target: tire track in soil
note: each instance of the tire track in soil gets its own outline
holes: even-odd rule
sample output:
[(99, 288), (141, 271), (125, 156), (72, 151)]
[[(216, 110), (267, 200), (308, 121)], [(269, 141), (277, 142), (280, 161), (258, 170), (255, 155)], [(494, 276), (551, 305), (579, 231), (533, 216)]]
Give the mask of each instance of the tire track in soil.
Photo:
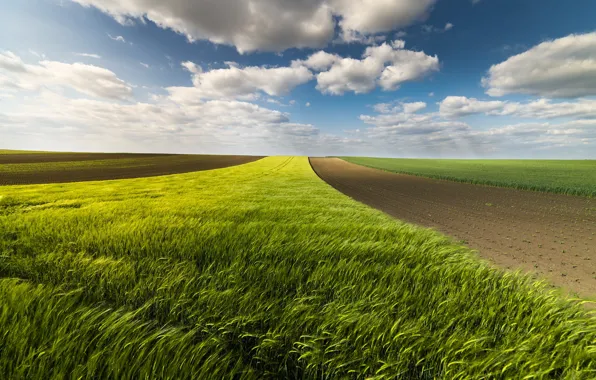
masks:
[(461, 241), (479, 252), (480, 256), (500, 266), (510, 269), (521, 269), (547, 279), (552, 284), (583, 297), (596, 298), (596, 199), (460, 183), (392, 173), (357, 165), (335, 158), (310, 158), (311, 166), (318, 176), (336, 189), (356, 200), (378, 209), (398, 219), (436, 229)]

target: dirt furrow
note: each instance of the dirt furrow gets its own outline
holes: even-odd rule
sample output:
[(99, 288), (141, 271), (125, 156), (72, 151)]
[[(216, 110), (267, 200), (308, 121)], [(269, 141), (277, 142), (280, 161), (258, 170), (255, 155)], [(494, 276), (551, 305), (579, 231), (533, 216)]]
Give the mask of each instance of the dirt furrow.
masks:
[[(94, 165), (91, 159), (88, 166), (73, 168), (47, 168), (37, 171), (19, 171), (18, 167), (12, 171), (0, 172), (0, 185), (13, 185), (36, 184), (107, 180), (147, 177), (216, 169), (245, 164), (263, 158), (254, 156), (198, 155), (164, 155), (152, 157), (141, 157), (132, 161), (124, 161), (120, 167), (117, 160), (128, 158), (121, 155), (115, 155), (116, 159), (114, 159), (110, 166)], [(57, 162), (49, 159), (49, 163)], [(4, 156), (0, 155), (0, 162)], [(46, 155), (51, 158), (50, 154)]]
[(311, 158), (311, 164), (316, 173), (333, 187), (353, 198), (399, 219), (437, 229), (465, 243), (478, 251), (480, 255), (498, 265), (511, 269), (521, 269), (545, 278), (555, 285), (583, 297), (596, 298), (596, 200), (587, 198), (467, 184), (392, 173), (352, 164), (336, 158)]

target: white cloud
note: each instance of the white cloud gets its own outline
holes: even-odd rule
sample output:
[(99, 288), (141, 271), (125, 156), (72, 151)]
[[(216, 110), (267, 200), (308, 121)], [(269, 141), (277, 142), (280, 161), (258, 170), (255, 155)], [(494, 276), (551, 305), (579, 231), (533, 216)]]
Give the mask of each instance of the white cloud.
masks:
[(408, 122), (411, 125), (418, 124), (422, 125), (423, 123), (430, 122), (436, 115), (431, 113), (421, 114), (417, 113), (427, 107), (427, 104), (423, 102), (415, 102), (413, 103), (398, 103), (394, 105), (393, 103), (383, 103), (377, 104), (372, 108), (381, 115), (369, 116), (371, 115), (361, 115), (360, 118), (366, 124), (374, 125), (378, 128), (382, 128), (398, 126)]
[(422, 25), (421, 28), (424, 33), (444, 33), (453, 29), (454, 28), (454, 24), (448, 22), (444, 27), (437, 27), (430, 25)]
[(193, 74), (199, 74), (203, 72), (202, 68), (194, 63), (190, 61), (183, 61), (185, 62), (181, 62), (181, 66), (183, 67), (188, 71)]
[(350, 58), (343, 58), (339, 60), (335, 60), (328, 71), (322, 72), (317, 75), (317, 89), (324, 93), (336, 95), (341, 95), (349, 91), (357, 93), (366, 93), (371, 91), (378, 85), (387, 91), (396, 90), (403, 83), (420, 79), (432, 72), (439, 70), (439, 57), (428, 56), (423, 52), (404, 50), (405, 42), (401, 40), (395, 40), (391, 45), (384, 43), (379, 46), (370, 47), (366, 49), (361, 60)]
[(359, 32), (353, 31), (341, 31), (338, 39), (333, 42), (336, 43), (357, 43), (365, 45), (375, 45), (386, 40), (388, 36), (384, 35), (366, 35)]
[(225, 61), (224, 64), (230, 67), (234, 67), (239, 68), (240, 66), (237, 62), (233, 61)]
[(191, 62), (183, 62), (182, 66), (192, 74), (194, 88), (178, 87), (171, 87), (167, 89), (171, 94), (191, 93), (199, 99), (235, 98), (245, 96), (252, 96), (261, 91), (272, 96), (280, 96), (286, 94), (294, 88), (313, 79), (313, 74), (305, 66), (297, 65), (290, 67), (269, 68), (261, 67), (250, 67), (240, 68), (233, 66), (223, 69), (217, 69), (204, 72), (201, 67)]
[(308, 101), (305, 105), (306, 107), (310, 107), (311, 105), (310, 101), (309, 103)]
[(409, 114), (415, 113), (427, 107), (427, 104), (424, 102), (414, 102), (412, 103), (402, 103), (403, 111), (404, 113)]
[(144, 0), (71, 0), (84, 6), (92, 6), (110, 15), (124, 26), (130, 24), (135, 20), (149, 20), (161, 27), (171, 29), (185, 36), (190, 40), (206, 39), (216, 43), (234, 45), (240, 53), (257, 50), (280, 51), (293, 47), (301, 48), (305, 47), (318, 48), (325, 46), (334, 36), (337, 18), (342, 34), (349, 36), (368, 36), (408, 26), (415, 22), (426, 18), (436, 0), (306, 0), (298, 1), (276, 0), (253, 0), (249, 1), (229, 0), (174, 0), (166, 1)]
[(499, 110), (504, 107), (505, 103), (500, 101), (481, 101), (477, 99), (460, 96), (447, 96), (440, 104), (440, 112), (443, 117), (460, 117), (474, 114), (485, 113), (492, 111)]
[(522, 118), (547, 119), (568, 117), (569, 118), (596, 118), (596, 100), (586, 99), (580, 99), (570, 102), (553, 102), (547, 99), (541, 99), (525, 103), (497, 101), (484, 101), (472, 98), (457, 96), (449, 96), (440, 103), (440, 112), (443, 117), (459, 117), (476, 114), (481, 114), (501, 116), (512, 116)]
[(27, 72), (26, 66), (20, 57), (13, 53), (9, 51), (0, 54), (0, 69), (6, 70), (10, 72)]
[(142, 62), (139, 62), (140, 65), (148, 69), (149, 67), (150, 69), (150, 65), (147, 64)]
[(511, 57), (502, 63), (492, 66), (487, 75), (482, 81), (483, 86), (487, 89), (487, 94), (494, 96), (500, 96), (515, 93), (553, 97), (569, 98), (596, 95), (596, 33), (573, 35), (551, 41), (544, 42), (520, 54)]
[(333, 38), (334, 30), (334, 22), (331, 9), (325, 0), (296, 1), (266, 0), (240, 1), (236, 0), (175, 0), (165, 1), (143, 0), (131, 0), (124, 2), (117, 0), (72, 0), (84, 6), (93, 6), (110, 15), (122, 23), (135, 19), (139, 20), (144, 19), (152, 21), (160, 27), (170, 29), (187, 37), (190, 41), (204, 39), (217, 43), (233, 45), (241, 52), (248, 52), (256, 50), (280, 51), (292, 47), (322, 47)]
[(42, 53), (37, 52), (31, 49), (28, 49), (29, 53), (37, 57), (37, 58), (44, 59), (46, 58), (46, 55)]
[(518, 117), (528, 118), (545, 119), (568, 117), (577, 118), (596, 118), (596, 100), (586, 99), (580, 99), (570, 102), (560, 102), (554, 103), (550, 100), (546, 99), (540, 99), (525, 104), (508, 102), (503, 108), (499, 115), (510, 115)]
[(337, 15), (343, 16), (339, 24), (344, 31), (356, 31), (365, 34), (371, 34), (384, 32), (408, 26), (415, 22), (425, 18), (436, 0), (331, 0), (330, 3)]
[(547, 122), (543, 123), (521, 123), (495, 128), (482, 132), (478, 132), (478, 135), (483, 137), (490, 141), (506, 144), (510, 143), (522, 146), (527, 146), (542, 149), (550, 149), (558, 147), (580, 147), (587, 144), (596, 144), (596, 120), (577, 120), (555, 124)]
[(319, 51), (309, 56), (306, 60), (298, 60), (292, 62), (292, 66), (296, 66), (303, 65), (316, 71), (322, 71), (327, 70), (334, 64), (338, 62), (342, 59), (339, 55), (335, 54), (331, 54), (324, 51)]
[[(360, 119), (369, 126), (358, 135), (372, 148), (367, 152), (377, 155), (394, 155), (414, 157), (485, 157), (489, 156), (500, 157), (553, 157), (553, 155), (567, 157), (596, 157), (596, 119), (587, 119), (573, 120), (560, 123), (540, 122), (522, 123), (490, 128), (475, 128), (462, 121), (444, 118), (441, 112), (431, 112), (421, 113), (425, 104), (421, 103), (381, 103), (374, 106), (379, 115), (361, 115)], [(478, 109), (483, 108), (487, 110), (496, 107), (481, 101), (465, 101), (466, 106)], [(509, 103), (502, 107), (490, 112), (502, 112)]]
[(417, 112), (427, 107), (427, 104), (424, 102), (414, 102), (410, 103), (406, 102), (393, 102), (391, 103), (379, 103), (374, 105), (373, 108), (376, 112), (383, 114), (400, 114), (406, 116)]
[(411, 156), (428, 155), (431, 151), (434, 156), (444, 148), (453, 148), (453, 144), (460, 144), (465, 141), (472, 130), (470, 126), (464, 122), (449, 120), (443, 120), (438, 113), (429, 112), (420, 114), (419, 112), (427, 106), (423, 101), (413, 103), (399, 103), (394, 106), (386, 103), (378, 104), (374, 107), (380, 115), (361, 115), (360, 119), (370, 126), (363, 132), (370, 144), (377, 147), (377, 153), (389, 149), (402, 155)]
[[(192, 99), (174, 99), (170, 97), (159, 97), (152, 103), (137, 102), (125, 103), (87, 99), (74, 99), (49, 91), (42, 91), (35, 96), (29, 97), (19, 105), (18, 109), (0, 113), (0, 137), (10, 130), (13, 134), (12, 140), (32, 133), (43, 136), (49, 146), (55, 148), (69, 142), (78, 149), (119, 150), (150, 150), (182, 152), (210, 152), (239, 154), (244, 153), (279, 154), (283, 153), (298, 154), (319, 146), (319, 130), (310, 124), (291, 123), (287, 114), (246, 102), (231, 100), (215, 100), (196, 102)], [(11, 125), (19, 126), (15, 130)]]
[(125, 43), (127, 41), (123, 38), (125, 37), (119, 36), (113, 36), (109, 34), (108, 33), (108, 37), (113, 40), (116, 41)]
[(85, 57), (97, 59), (101, 59), (101, 56), (96, 54), (84, 53), (74, 53), (75, 55)]
[(32, 91), (37, 91), (44, 87), (51, 86), (71, 88), (83, 94), (113, 99), (127, 99), (132, 93), (132, 86), (120, 79), (111, 71), (97, 66), (78, 63), (72, 64), (54, 61), (41, 61), (37, 64), (25, 64), (21, 58), (11, 52), (0, 53), (0, 73), (6, 73), (4, 81), (13, 88)]

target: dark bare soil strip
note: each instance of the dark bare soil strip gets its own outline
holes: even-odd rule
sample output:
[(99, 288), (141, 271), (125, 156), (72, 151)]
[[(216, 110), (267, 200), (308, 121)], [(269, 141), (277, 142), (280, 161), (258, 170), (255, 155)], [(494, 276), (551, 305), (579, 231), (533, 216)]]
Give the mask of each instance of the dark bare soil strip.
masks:
[(146, 177), (209, 170), (228, 167), (253, 162), (263, 157), (256, 156), (192, 155), (167, 155), (159, 158), (152, 157), (146, 158), (140, 158), (132, 163), (128, 160), (121, 166), (92, 166), (80, 167), (72, 170), (64, 169), (22, 172), (17, 171), (5, 173), (0, 173), (0, 185), (42, 184), (47, 183), (73, 182)]
[(55, 153), (33, 153), (11, 154), (0, 154), (0, 164), (40, 163), (41, 162), (58, 162), (81, 161), (95, 160), (116, 159), (129, 159), (155, 157), (164, 157), (175, 156), (172, 154), (145, 154), (123, 153)]
[(503, 267), (531, 272), (574, 294), (591, 299), (596, 298), (596, 199), (466, 184), (391, 173), (357, 165), (335, 158), (310, 158), (311, 164), (316, 173), (324, 180), (339, 191), (357, 200), (399, 219), (433, 228), (452, 236), (478, 251), (481, 256)]

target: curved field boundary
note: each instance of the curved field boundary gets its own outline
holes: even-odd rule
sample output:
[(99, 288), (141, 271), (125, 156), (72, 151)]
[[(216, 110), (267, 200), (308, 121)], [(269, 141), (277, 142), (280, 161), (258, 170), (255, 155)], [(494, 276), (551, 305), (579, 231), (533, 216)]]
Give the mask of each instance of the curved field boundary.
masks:
[[(74, 182), (147, 177), (183, 173), (223, 168), (252, 162), (263, 158), (256, 156), (195, 155), (134, 155), (118, 154), (112, 155), (94, 154), (72, 154), (65, 156), (58, 154), (34, 154), (35, 159), (47, 157), (49, 161), (39, 162), (0, 164), (0, 185), (17, 185)], [(11, 154), (3, 157), (24, 156), (29, 156), (29, 154)], [(72, 158), (76, 155), (76, 160), (68, 161), (60, 161), (65, 158)], [(54, 155), (61, 156), (55, 160), (51, 160)], [(2, 162), (2, 155), (0, 155), (0, 162)]]
[(525, 277), (488, 266), (469, 250), (430, 230), (402, 223), (341, 194), (318, 178), (305, 158), (270, 157), (250, 164), (218, 170), (139, 179), (0, 188), (0, 329), (3, 333), (0, 354), (0, 372), (7, 378), (130, 378), (347, 379), (427, 379), (592, 378), (596, 367), (596, 320), (583, 308)]
[(82, 161), (120, 159), (135, 159), (156, 157), (160, 157), (164, 158), (170, 156), (176, 156), (173, 154), (153, 154), (131, 153), (73, 153), (51, 152), (46, 153), (34, 152), (23, 152), (9, 153), (0, 150), (0, 164), (12, 164), (35, 163), (63, 162)]
[(441, 181), (426, 178), (393, 173), (350, 163), (336, 158), (311, 158), (311, 164), (318, 175), (336, 189), (354, 199), (385, 212), (398, 219), (437, 229), (479, 250), (481, 256), (505, 268), (522, 269), (548, 279), (551, 283), (586, 297), (596, 297), (596, 200), (592, 199), (495, 187), (487, 187), (455, 182)]
[(360, 157), (340, 157), (345, 161), (389, 172), (480, 185), (512, 188), (520, 190), (524, 190), (590, 197), (596, 197), (596, 160), (470, 160), (416, 159), (395, 159)]

